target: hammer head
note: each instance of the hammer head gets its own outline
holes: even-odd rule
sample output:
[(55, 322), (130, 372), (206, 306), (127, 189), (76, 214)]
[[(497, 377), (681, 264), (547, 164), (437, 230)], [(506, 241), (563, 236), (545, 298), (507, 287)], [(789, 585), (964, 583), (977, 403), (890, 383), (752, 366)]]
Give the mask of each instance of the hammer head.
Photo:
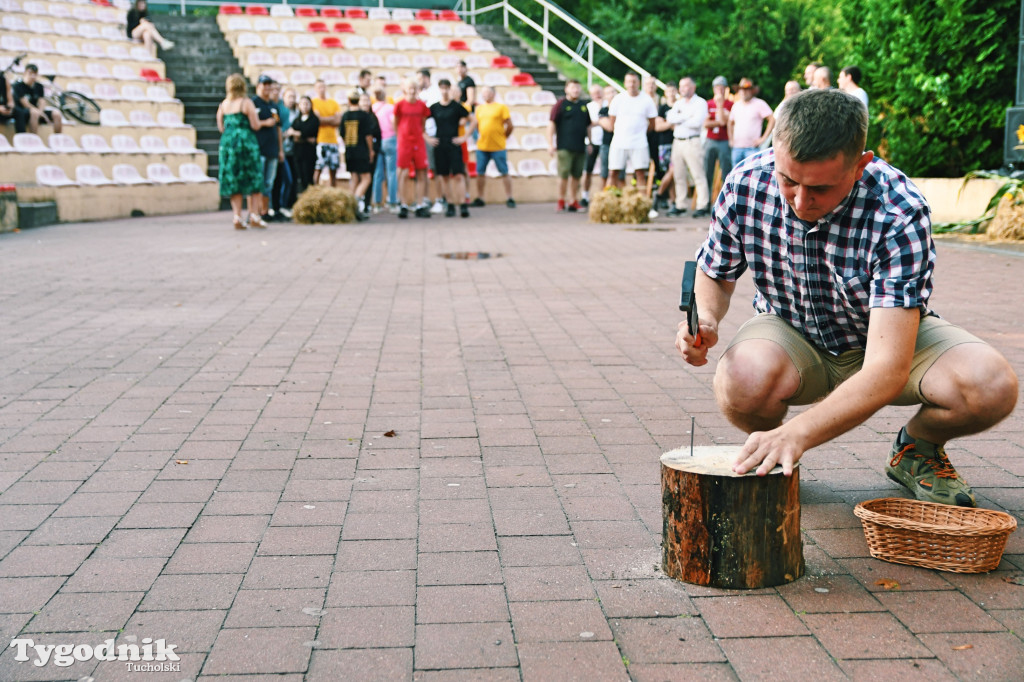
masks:
[(679, 306), (680, 311), (686, 312), (687, 316), (687, 324), (689, 333), (694, 339), (698, 339), (699, 325), (699, 320), (694, 291), (697, 265), (695, 261), (687, 261), (684, 266), (684, 270), (681, 287), (681, 294)]

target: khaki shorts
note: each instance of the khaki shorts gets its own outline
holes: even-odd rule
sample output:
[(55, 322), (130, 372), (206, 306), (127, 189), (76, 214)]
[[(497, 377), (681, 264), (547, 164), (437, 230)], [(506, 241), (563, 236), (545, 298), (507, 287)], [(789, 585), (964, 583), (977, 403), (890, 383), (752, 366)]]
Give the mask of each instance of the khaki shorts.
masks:
[[(775, 315), (765, 313), (756, 316), (744, 324), (730, 343), (729, 348), (742, 341), (753, 339), (771, 340), (783, 348), (797, 369), (801, 383), (794, 396), (784, 402), (791, 405), (803, 405), (810, 404), (829, 394), (841, 383), (861, 369), (864, 357), (864, 350), (846, 351), (837, 356), (818, 349), (793, 327)], [(909, 379), (902, 393), (892, 404), (901, 405), (930, 404), (921, 393), (921, 383), (925, 374), (943, 353), (953, 347), (965, 343), (985, 343), (964, 329), (934, 316), (926, 316), (921, 318)]]
[(586, 152), (575, 152), (567, 150), (558, 150), (557, 155), (558, 178), (565, 179), (572, 177), (578, 179), (582, 176), (586, 159)]

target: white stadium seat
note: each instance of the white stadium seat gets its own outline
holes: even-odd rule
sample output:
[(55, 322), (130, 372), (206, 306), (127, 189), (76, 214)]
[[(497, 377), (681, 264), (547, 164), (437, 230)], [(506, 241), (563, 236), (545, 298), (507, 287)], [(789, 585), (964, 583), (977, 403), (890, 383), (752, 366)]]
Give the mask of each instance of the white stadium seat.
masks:
[(179, 174), (182, 180), (187, 183), (202, 183), (217, 182), (217, 180), (206, 175), (202, 170), (198, 164), (192, 163), (184, 163), (179, 166)]
[(80, 138), (80, 143), (84, 150), (89, 153), (97, 153), (104, 154), (114, 152), (105, 138), (96, 134), (83, 134)]
[(150, 182), (161, 185), (181, 183), (181, 179), (175, 176), (167, 165), (160, 163), (151, 163), (147, 165), (147, 177)]
[(52, 165), (41, 165), (36, 168), (36, 182), (40, 185), (53, 187), (74, 186), (78, 186), (78, 183), (68, 178), (63, 169), (58, 166)]
[(50, 149), (56, 152), (63, 153), (81, 153), (83, 150), (75, 140), (69, 135), (62, 133), (54, 133), (49, 136), (48, 141)]
[(126, 127), (132, 125), (120, 110), (103, 108), (100, 112), (100, 125), (104, 127)]
[(168, 146), (161, 137), (154, 135), (142, 135), (139, 141), (140, 148), (145, 152), (151, 154), (166, 154), (171, 152)]
[(51, 151), (37, 134), (27, 133), (16, 133), (13, 137), (13, 146), (15, 151), (26, 153), (47, 153)]
[(144, 152), (138, 144), (134, 137), (127, 135), (113, 135), (111, 139), (112, 149), (116, 152), (123, 154), (139, 154)]
[(98, 166), (87, 164), (76, 166), (76, 179), (80, 185), (97, 186), (105, 186), (114, 185), (115, 183), (105, 176), (103, 172)]
[(135, 166), (128, 164), (116, 164), (113, 168), (113, 179), (117, 184), (126, 185), (146, 185), (153, 184), (148, 180), (142, 178)]
[(171, 153), (180, 153), (191, 154), (198, 153), (201, 151), (190, 142), (187, 137), (180, 135), (172, 135), (168, 137), (167, 145)]

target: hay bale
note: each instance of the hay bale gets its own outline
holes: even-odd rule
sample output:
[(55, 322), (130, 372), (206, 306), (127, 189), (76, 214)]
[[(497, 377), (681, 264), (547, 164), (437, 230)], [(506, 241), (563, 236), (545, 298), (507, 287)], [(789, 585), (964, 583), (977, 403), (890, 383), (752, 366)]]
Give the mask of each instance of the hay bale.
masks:
[(651, 199), (634, 187), (628, 187), (624, 190), (609, 186), (592, 198), (589, 209), (589, 217), (591, 222), (636, 224), (649, 222), (649, 212), (652, 206)]
[(1017, 199), (1015, 193), (1007, 192), (1002, 196), (997, 207), (995, 215), (987, 227), (985, 234), (989, 240), (1008, 240), (1017, 241), (1024, 240), (1024, 201)]
[(298, 223), (309, 224), (334, 224), (354, 222), (357, 205), (356, 199), (349, 193), (343, 190), (322, 185), (315, 185), (307, 188), (297, 199), (293, 207), (293, 220)]

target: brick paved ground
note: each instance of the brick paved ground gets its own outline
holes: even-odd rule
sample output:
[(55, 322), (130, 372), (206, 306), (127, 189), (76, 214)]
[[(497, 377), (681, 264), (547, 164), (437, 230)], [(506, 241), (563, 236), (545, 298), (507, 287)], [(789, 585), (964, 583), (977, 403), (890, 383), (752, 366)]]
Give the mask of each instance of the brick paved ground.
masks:
[[(870, 560), (851, 506), (861, 500), (897, 493), (881, 472), (889, 441), (908, 411), (891, 409), (805, 458), (801, 476), (807, 577), (787, 586), (745, 593), (704, 589), (667, 580), (660, 572), (659, 454), (687, 442), (691, 415), (696, 416), (698, 444), (741, 441), (715, 409), (709, 384), (714, 367), (694, 370), (673, 355), (678, 276), (700, 237), (696, 221), (658, 223), (674, 231), (639, 233), (527, 206), (478, 210), (479, 221), (382, 219), (360, 227), (281, 227), (235, 234), (224, 214), (49, 227), (0, 237), (0, 643), (20, 635), (45, 644), (164, 639), (181, 653), (180, 672), (131, 673), (120, 663), (77, 662), (67, 667), (16, 662), (14, 648), (0, 652), (0, 680), (254, 679), (261, 672), (279, 680), (757, 680), (908, 679), (1019, 680), (1024, 664), (1024, 588), (1003, 580), (1024, 571), (1024, 532), (1012, 537), (998, 573), (961, 577)], [(1019, 254), (942, 245), (934, 305), (995, 344), (1024, 370)], [(1024, 514), (1024, 421), (1019, 412), (994, 431), (956, 444), (951, 455), (988, 507)], [(474, 262), (442, 260), (438, 252), (501, 251), (505, 258)], [(723, 331), (728, 336), (748, 314), (746, 284)], [(884, 591), (881, 579), (898, 581), (900, 590)]]

